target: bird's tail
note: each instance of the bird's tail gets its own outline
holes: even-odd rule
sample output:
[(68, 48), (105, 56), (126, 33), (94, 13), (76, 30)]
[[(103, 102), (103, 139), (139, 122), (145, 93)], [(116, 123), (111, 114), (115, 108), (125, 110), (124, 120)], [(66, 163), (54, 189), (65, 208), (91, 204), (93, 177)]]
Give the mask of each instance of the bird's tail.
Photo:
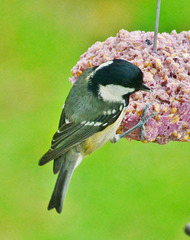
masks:
[(81, 155), (80, 155), (74, 151), (70, 150), (72, 151), (68, 152), (64, 157), (63, 155), (63, 162), (61, 167), (59, 171), (59, 173), (54, 190), (52, 195), (48, 206), (48, 210), (55, 208), (58, 213), (61, 213), (63, 206), (64, 201), (67, 191), (72, 175), (74, 171), (74, 170), (78, 164), (78, 160), (82, 160), (82, 159)]
[(71, 178), (74, 170), (74, 168), (70, 169), (65, 169), (63, 165), (60, 170), (56, 184), (52, 195), (48, 206), (48, 210), (55, 208), (58, 213), (61, 213), (63, 205), (63, 204), (66, 194)]

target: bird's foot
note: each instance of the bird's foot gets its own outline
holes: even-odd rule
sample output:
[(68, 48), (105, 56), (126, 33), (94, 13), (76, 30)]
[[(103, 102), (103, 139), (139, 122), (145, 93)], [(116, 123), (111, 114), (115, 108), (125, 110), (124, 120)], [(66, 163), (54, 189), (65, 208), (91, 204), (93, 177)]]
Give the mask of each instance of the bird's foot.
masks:
[(141, 130), (141, 140), (144, 141), (145, 139), (146, 134), (145, 133), (145, 128), (144, 126), (147, 121), (153, 116), (157, 115), (157, 113), (154, 113), (156, 112), (149, 114), (151, 115), (146, 116), (149, 106), (150, 108), (151, 103), (150, 103), (148, 104), (147, 104), (142, 113), (142, 115), (140, 121), (133, 127), (125, 132), (121, 134), (116, 134), (110, 141), (113, 143), (117, 142), (122, 138), (126, 136), (134, 130), (138, 128), (142, 129)]

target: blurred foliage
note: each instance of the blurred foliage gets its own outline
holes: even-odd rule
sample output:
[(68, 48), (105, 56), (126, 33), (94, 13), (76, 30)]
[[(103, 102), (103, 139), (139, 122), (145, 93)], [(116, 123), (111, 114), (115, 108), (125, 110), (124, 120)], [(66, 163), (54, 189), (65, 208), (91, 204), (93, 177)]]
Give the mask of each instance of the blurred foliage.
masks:
[[(189, 144), (171, 143), (165, 146), (160, 146), (156, 144), (145, 144), (134, 142), (129, 143), (125, 140), (115, 145), (108, 144), (84, 160), (73, 176), (65, 203), (63, 213), (59, 215), (46, 209), (56, 178), (52, 173), (51, 164), (41, 168), (37, 166), (38, 160), (44, 152), (48, 149), (52, 135), (56, 130), (62, 106), (72, 84), (67, 80), (71, 75), (70, 70), (76, 63), (81, 55), (96, 41), (103, 41), (110, 36), (115, 36), (118, 31), (123, 28), (129, 31), (137, 30), (154, 31), (156, 1), (149, 0), (124, 1), (104, 0), (91, 1), (67, 0), (41, 0), (37, 1), (27, 0), (0, 0), (0, 22), (1, 26), (0, 49), (0, 126), (1, 150), (0, 173), (1, 184), (0, 193), (0, 239), (4, 240), (63, 239), (69, 240), (78, 239), (86, 240), (125, 239), (158, 240), (163, 239), (172, 240), (187, 239), (182, 230), (184, 226), (190, 219), (190, 181)], [(175, 28), (178, 32), (189, 29), (189, 0), (173, 1), (162, 1), (159, 32), (170, 32)]]

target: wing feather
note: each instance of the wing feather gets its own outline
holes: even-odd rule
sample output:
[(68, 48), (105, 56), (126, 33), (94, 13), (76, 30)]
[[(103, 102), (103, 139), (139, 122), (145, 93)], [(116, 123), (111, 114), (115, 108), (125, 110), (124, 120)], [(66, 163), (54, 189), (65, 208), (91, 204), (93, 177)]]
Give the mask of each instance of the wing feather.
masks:
[[(39, 165), (43, 165), (51, 160), (55, 159), (55, 160), (67, 152), (73, 147), (83, 142), (91, 136), (96, 133), (100, 131), (102, 131), (107, 127), (115, 122), (120, 115), (122, 110), (123, 109), (118, 109), (113, 112), (111, 112), (99, 115), (93, 122), (88, 121), (81, 123), (72, 122), (70, 123), (64, 123), (54, 135), (52, 140), (52, 144), (50, 149), (40, 160)], [(63, 120), (62, 118), (62, 122), (64, 122)], [(62, 115), (64, 114), (63, 112)]]

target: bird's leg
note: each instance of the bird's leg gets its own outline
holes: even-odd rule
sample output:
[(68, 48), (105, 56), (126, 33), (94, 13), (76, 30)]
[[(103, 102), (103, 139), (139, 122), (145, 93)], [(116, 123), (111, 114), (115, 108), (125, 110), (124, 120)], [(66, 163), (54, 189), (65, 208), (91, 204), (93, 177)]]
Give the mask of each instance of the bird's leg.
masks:
[(145, 135), (144, 125), (148, 120), (148, 119), (157, 114), (158, 113), (152, 113), (146, 117), (146, 114), (150, 105), (150, 104), (151, 103), (147, 104), (142, 113), (142, 115), (140, 121), (133, 127), (125, 132), (121, 134), (116, 134), (110, 141), (113, 143), (117, 142), (122, 138), (129, 134), (130, 133), (134, 130), (138, 128), (141, 128), (141, 140), (144, 141), (144, 138), (146, 134)]

